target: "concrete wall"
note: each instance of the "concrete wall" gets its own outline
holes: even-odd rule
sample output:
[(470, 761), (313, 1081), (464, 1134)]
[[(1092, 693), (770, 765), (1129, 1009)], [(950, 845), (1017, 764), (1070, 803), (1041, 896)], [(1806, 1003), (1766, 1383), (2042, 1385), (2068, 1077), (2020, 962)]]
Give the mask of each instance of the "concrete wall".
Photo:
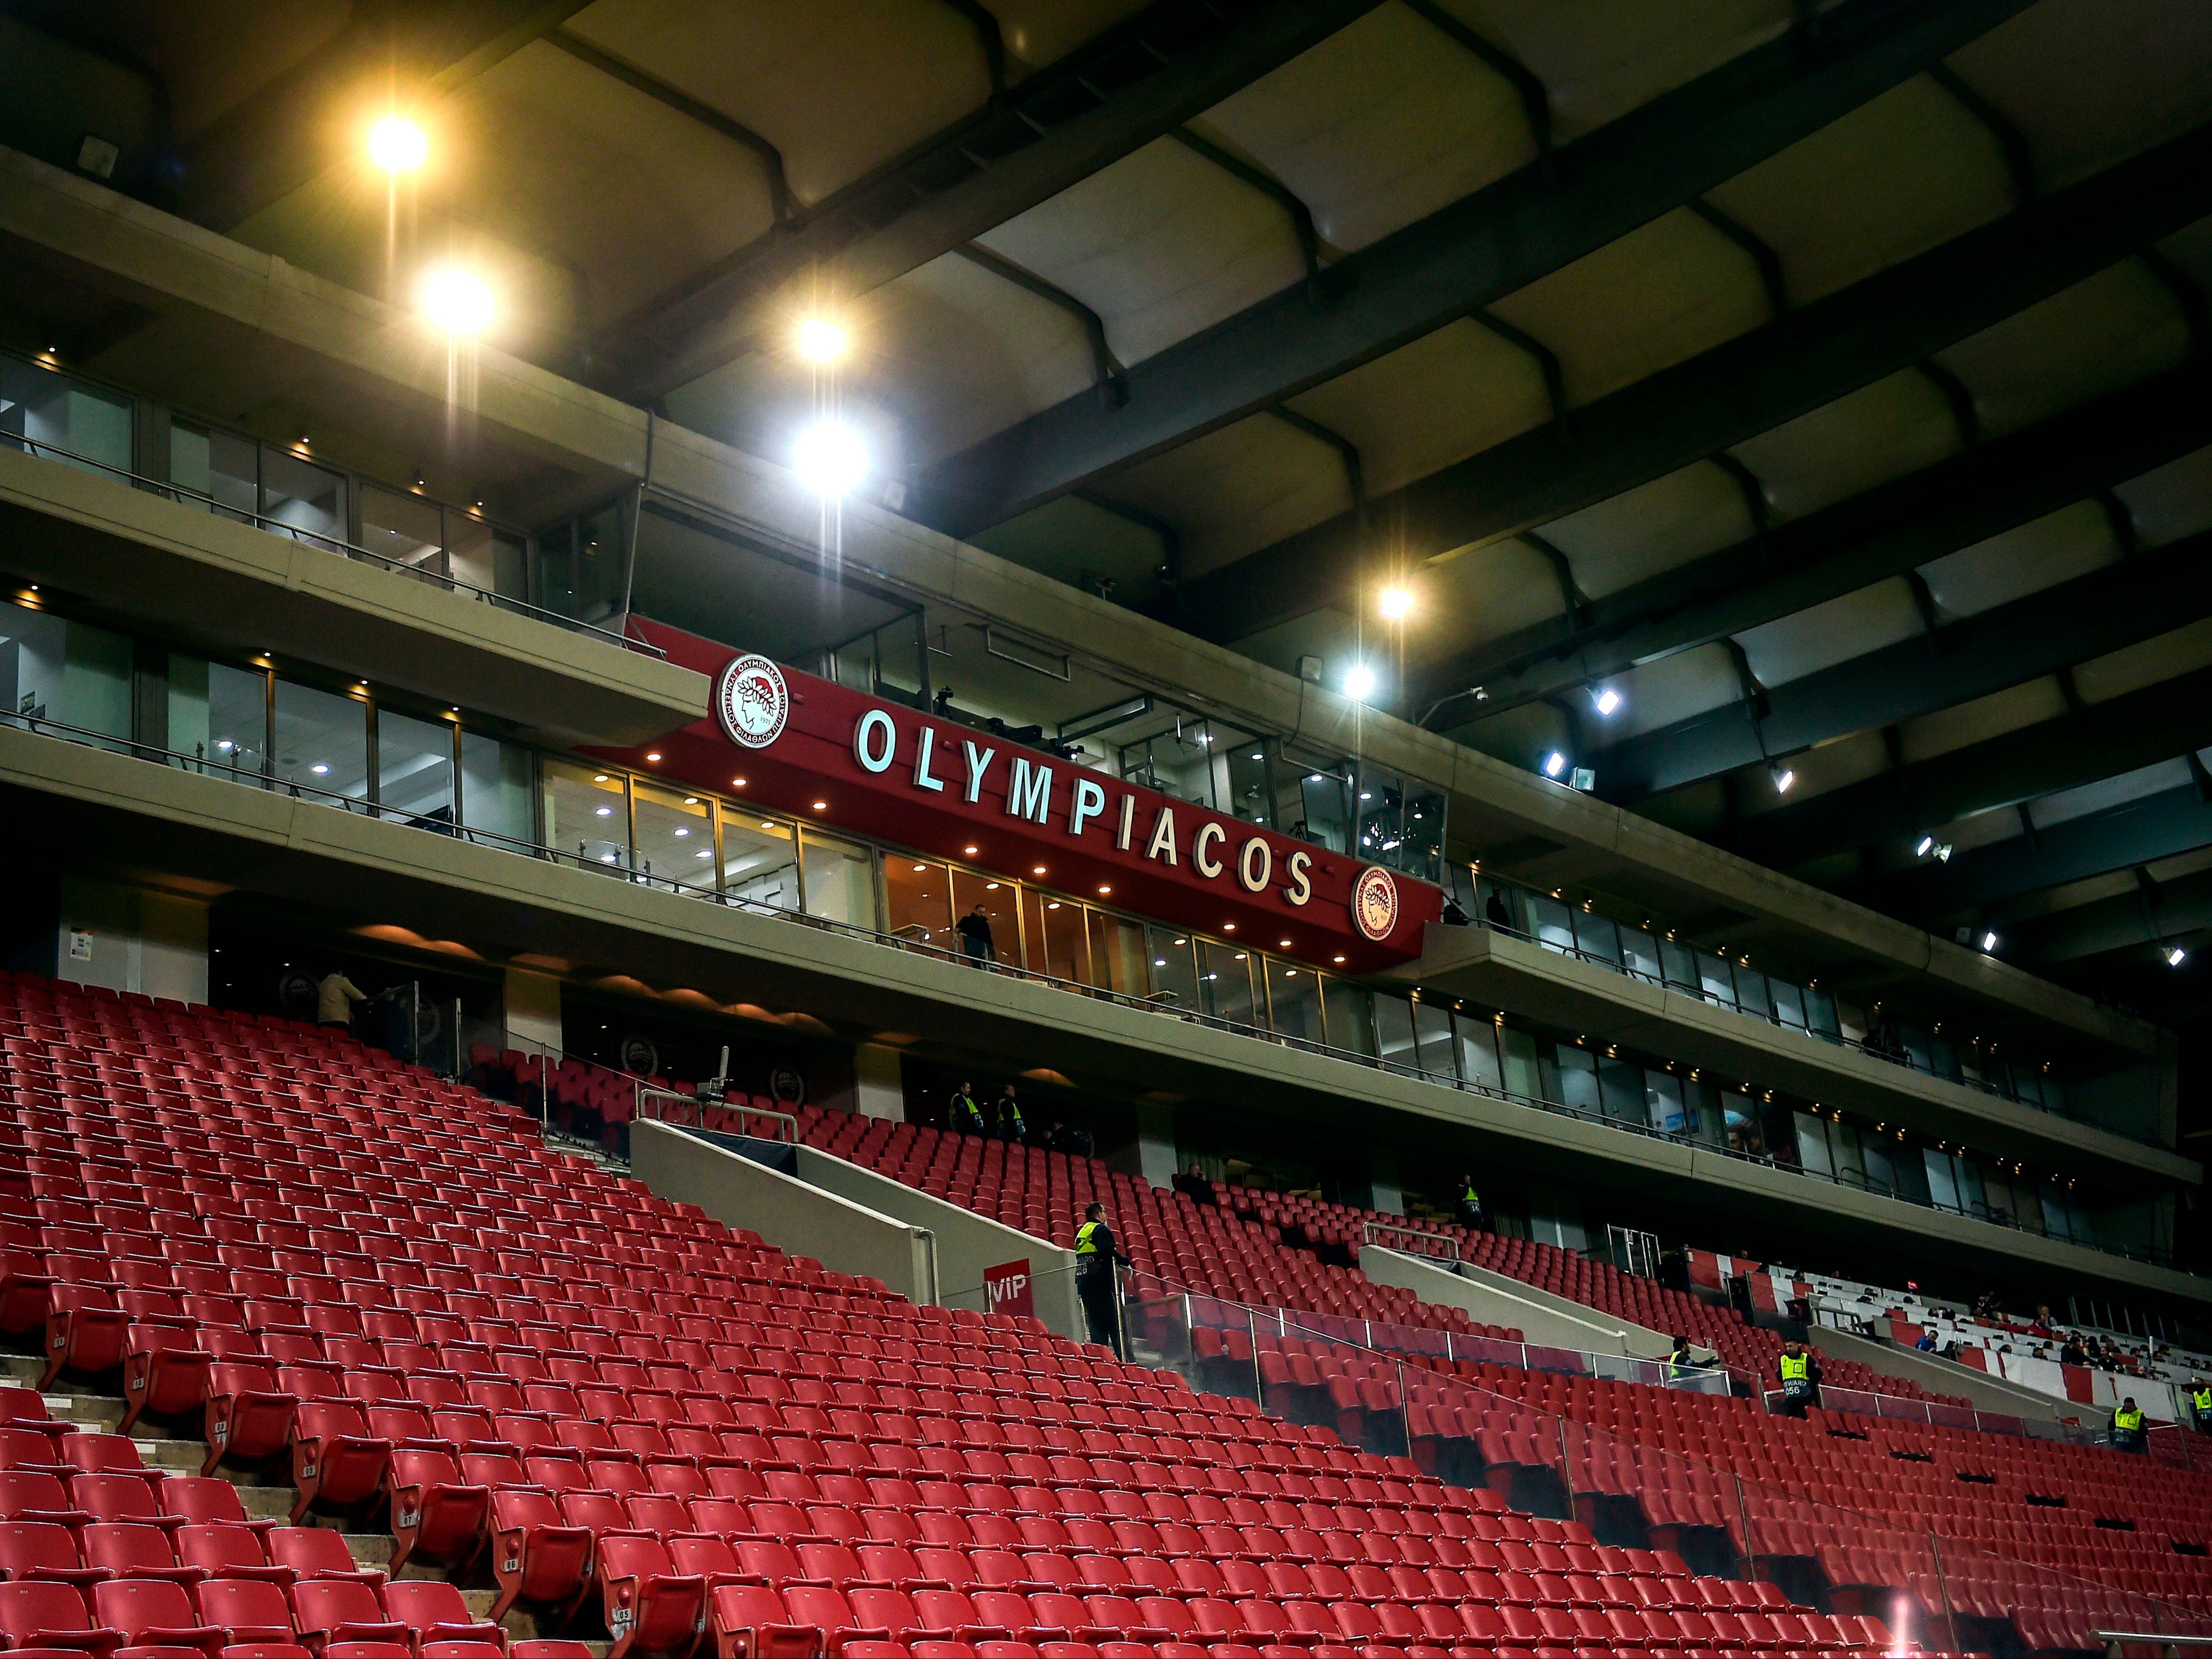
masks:
[(926, 1230), (785, 1175), (691, 1134), (652, 1121), (632, 1125), (632, 1173), (659, 1197), (695, 1205), (729, 1226), (750, 1228), (781, 1250), (816, 1259), (837, 1272), (877, 1277), (893, 1291), (921, 1304), (939, 1301), (932, 1240)]
[(64, 876), (60, 884), (58, 921), (49, 970), (58, 978), (82, 984), (199, 1004), (209, 1001), (208, 905), (204, 900), (76, 876)]
[(2100, 1415), (2095, 1408), (2059, 1401), (2035, 1390), (1916, 1350), (1817, 1326), (1810, 1334), (1815, 1347), (1840, 1359), (1858, 1360), (1881, 1373), (1917, 1382), (1923, 1390), (1970, 1399), (1978, 1409), (2049, 1422), (2076, 1418), (2090, 1423)]
[(1036, 1316), (1053, 1332), (1081, 1340), (1087, 1332), (1073, 1289), (1073, 1252), (813, 1148), (797, 1148), (799, 1179), (875, 1213), (895, 1218), (931, 1232), (936, 1239), (941, 1300), (945, 1305), (987, 1310), (981, 1292), (984, 1268), (1026, 1259), (1030, 1262)]
[(1490, 1271), (1462, 1263), (1457, 1267), (1371, 1244), (1360, 1248), (1360, 1269), (1376, 1283), (1411, 1290), (1425, 1303), (1460, 1308), (1481, 1322), (1519, 1328), (1528, 1343), (1588, 1352), (1652, 1358), (1670, 1350), (1670, 1339)]
[(560, 980), (553, 975), (511, 967), (504, 970), (502, 1006), (505, 1042), (526, 1052), (560, 1051), (563, 1050)]

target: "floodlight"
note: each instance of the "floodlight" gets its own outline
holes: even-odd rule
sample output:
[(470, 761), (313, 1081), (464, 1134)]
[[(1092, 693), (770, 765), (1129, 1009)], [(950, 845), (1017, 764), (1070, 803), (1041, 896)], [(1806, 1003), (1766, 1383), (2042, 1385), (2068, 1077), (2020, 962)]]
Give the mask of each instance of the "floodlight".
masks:
[(1915, 857), (1925, 857), (1934, 849), (1936, 843), (1932, 836), (1924, 836), (1917, 845), (1915, 851)]
[(793, 449), (793, 464), (803, 484), (824, 497), (842, 497), (858, 487), (868, 474), (868, 456), (860, 435), (841, 422), (824, 419), (801, 433)]
[(1596, 693), (1593, 700), (1596, 712), (1602, 717), (1610, 717), (1623, 705), (1624, 698), (1617, 690), (1607, 686)]
[(1772, 778), (1778, 793), (1786, 793), (1794, 784), (1795, 779), (1794, 770), (1785, 768), (1772, 770)]
[(817, 318), (810, 318), (800, 324), (797, 335), (797, 346), (800, 356), (813, 362), (829, 364), (842, 360), (848, 349), (849, 341), (846, 331), (836, 325)]
[(1402, 588), (1392, 587), (1383, 591), (1379, 598), (1378, 607), (1382, 618), (1394, 622), (1403, 621), (1412, 612), (1414, 602), (1413, 593)]
[(1371, 696), (1376, 688), (1376, 678), (1373, 671), (1364, 664), (1356, 664), (1346, 671), (1344, 679), (1344, 691), (1355, 701), (1364, 702)]
[(392, 173), (419, 170), (427, 159), (428, 138), (421, 127), (410, 119), (390, 115), (376, 122), (369, 131), (368, 146), (370, 158), (376, 166)]
[(2175, 945), (2166, 948), (2163, 953), (2169, 966), (2178, 968), (2187, 959), (2188, 953), (2185, 947)]
[(476, 336), (490, 324), (496, 308), (490, 289), (481, 278), (459, 268), (447, 266), (425, 274), (418, 295), (424, 313), (439, 328), (456, 336)]
[(1557, 779), (1567, 767), (1567, 757), (1560, 752), (1555, 751), (1547, 756), (1541, 768), (1546, 776)]
[(1997, 947), (1999, 942), (1998, 936), (1993, 932), (1984, 932), (1981, 944), (1984, 952), (1993, 952)]

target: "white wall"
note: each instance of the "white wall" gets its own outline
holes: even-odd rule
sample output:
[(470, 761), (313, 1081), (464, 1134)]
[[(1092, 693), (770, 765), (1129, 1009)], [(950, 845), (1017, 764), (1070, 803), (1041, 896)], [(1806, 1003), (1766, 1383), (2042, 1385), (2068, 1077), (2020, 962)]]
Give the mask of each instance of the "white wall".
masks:
[(60, 884), (59, 919), (53, 945), (53, 975), (81, 984), (205, 1005), (209, 1000), (208, 905), (202, 900), (76, 876), (64, 876)]
[(527, 1051), (547, 1048), (560, 1051), (563, 1044), (559, 980), (553, 975), (509, 967), (504, 973), (503, 998), (504, 1036), (507, 1045)]

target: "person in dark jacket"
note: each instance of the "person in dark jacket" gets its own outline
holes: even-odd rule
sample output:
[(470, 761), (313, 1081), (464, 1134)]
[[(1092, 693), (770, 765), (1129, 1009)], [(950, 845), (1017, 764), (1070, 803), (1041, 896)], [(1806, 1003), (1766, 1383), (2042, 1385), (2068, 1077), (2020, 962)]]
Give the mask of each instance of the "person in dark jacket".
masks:
[(1494, 888), (1489, 895), (1484, 907), (1484, 912), (1488, 923), (1492, 928), (1510, 932), (1515, 931), (1510, 913), (1500, 892)]
[(1778, 1362), (1778, 1374), (1782, 1398), (1775, 1414), (1801, 1419), (1820, 1404), (1820, 1385), (1823, 1375), (1816, 1356), (1803, 1343), (1790, 1340)]
[(982, 1111), (974, 1097), (972, 1083), (964, 1080), (954, 1092), (949, 1103), (947, 1127), (959, 1133), (982, 1136), (986, 1132), (986, 1125)]
[(960, 936), (963, 954), (973, 965), (982, 966), (995, 961), (995, 945), (990, 921), (984, 906), (979, 902), (969, 914), (957, 921), (956, 930)]
[(1075, 1245), (1077, 1291), (1085, 1310), (1091, 1340), (1111, 1349), (1118, 1357), (1127, 1358), (1121, 1344), (1117, 1266), (1134, 1266), (1120, 1249), (1109, 1225), (1103, 1220), (1103, 1205), (1094, 1202), (1085, 1207), (1084, 1222), (1078, 1231)]
[(995, 1130), (999, 1139), (1012, 1144), (1023, 1143), (1026, 1139), (1026, 1127), (1017, 1097), (1015, 1085), (1010, 1081), (1004, 1087), (995, 1107)]

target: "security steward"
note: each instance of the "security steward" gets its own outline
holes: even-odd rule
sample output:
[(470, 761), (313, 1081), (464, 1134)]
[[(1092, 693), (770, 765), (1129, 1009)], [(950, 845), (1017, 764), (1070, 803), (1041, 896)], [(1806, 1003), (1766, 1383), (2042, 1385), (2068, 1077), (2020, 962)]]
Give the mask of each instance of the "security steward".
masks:
[(984, 1115), (975, 1098), (971, 1082), (963, 1081), (952, 1095), (948, 1113), (948, 1127), (957, 1132), (981, 1136), (988, 1133)]
[(1664, 1363), (1668, 1369), (1667, 1374), (1671, 1378), (1679, 1376), (1683, 1371), (1699, 1368), (1698, 1362), (1694, 1358), (1692, 1344), (1686, 1335), (1676, 1334), (1672, 1339), (1671, 1349)]
[(1486, 1232), (1489, 1231), (1478, 1190), (1469, 1173), (1462, 1176), (1459, 1182), (1460, 1194), (1456, 1207), (1457, 1220), (1461, 1226), (1472, 1232)]
[(1010, 1144), (1018, 1144), (1026, 1141), (1025, 1123), (1018, 1101), (1014, 1085), (1007, 1082), (995, 1107), (996, 1131), (999, 1139)]
[(2144, 1414), (2132, 1396), (2128, 1396), (2113, 1413), (2110, 1430), (2110, 1443), (2115, 1449), (2138, 1454), (2148, 1453), (2148, 1443)]
[(2190, 1384), (2189, 1397), (2192, 1412), (2193, 1425), (2198, 1433), (2212, 1434), (2212, 1385), (2198, 1377)]
[(1078, 1231), (1074, 1247), (1076, 1287), (1085, 1313), (1091, 1339), (1125, 1358), (1121, 1342), (1117, 1266), (1133, 1266), (1119, 1248), (1109, 1226), (1103, 1219), (1103, 1206), (1095, 1201), (1085, 1207), (1085, 1220)]
[(1802, 1419), (1820, 1401), (1820, 1386), (1823, 1373), (1816, 1358), (1801, 1341), (1787, 1340), (1777, 1367), (1782, 1397), (1775, 1413)]

